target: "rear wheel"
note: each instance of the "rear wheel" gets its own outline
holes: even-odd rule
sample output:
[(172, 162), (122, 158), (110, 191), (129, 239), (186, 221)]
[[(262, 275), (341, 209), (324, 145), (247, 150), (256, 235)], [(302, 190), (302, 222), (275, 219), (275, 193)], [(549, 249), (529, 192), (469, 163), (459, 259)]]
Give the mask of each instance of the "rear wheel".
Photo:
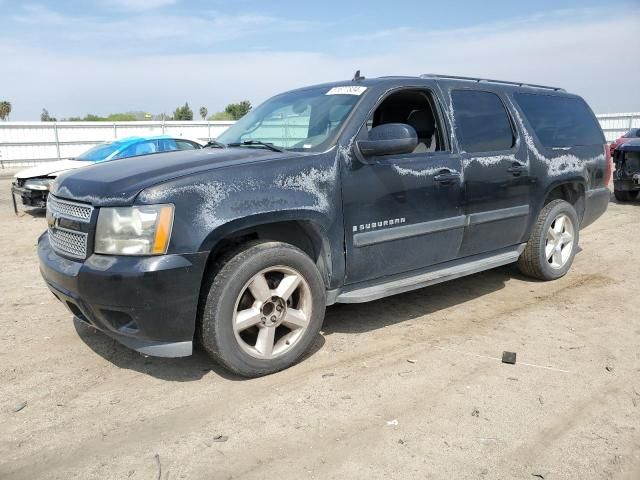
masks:
[(320, 273), (312, 260), (302, 251), (290, 245), (277, 242), (251, 244), (232, 255), (217, 271), (211, 282), (202, 313), (200, 335), (203, 346), (213, 358), (233, 372), (246, 377), (256, 377), (282, 370), (296, 363), (310, 347), (322, 324), (325, 308), (325, 289)]
[(579, 237), (579, 223), (577, 215), (573, 206), (564, 200), (554, 200), (545, 206), (540, 213), (524, 251), (518, 261), (519, 270), (526, 275), (543, 280), (553, 280), (564, 276), (571, 267), (577, 249)]

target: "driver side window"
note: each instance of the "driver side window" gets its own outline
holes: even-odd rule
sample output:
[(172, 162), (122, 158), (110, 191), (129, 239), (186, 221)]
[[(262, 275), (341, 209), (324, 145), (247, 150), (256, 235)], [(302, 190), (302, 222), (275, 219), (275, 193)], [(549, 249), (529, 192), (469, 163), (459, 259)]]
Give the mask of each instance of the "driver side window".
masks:
[(418, 139), (418, 144), (412, 153), (432, 153), (446, 150), (442, 129), (436, 113), (435, 104), (432, 96), (428, 91), (422, 90), (409, 89), (395, 92), (390, 95), (377, 107), (372, 116), (367, 122), (368, 131), (380, 125), (391, 123), (400, 123), (409, 125), (415, 129)]

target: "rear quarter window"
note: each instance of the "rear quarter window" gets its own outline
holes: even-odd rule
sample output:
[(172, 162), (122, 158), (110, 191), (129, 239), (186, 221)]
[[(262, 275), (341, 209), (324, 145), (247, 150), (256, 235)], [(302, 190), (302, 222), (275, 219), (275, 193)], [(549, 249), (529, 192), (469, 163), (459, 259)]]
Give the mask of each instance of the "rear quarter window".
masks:
[(532, 127), (541, 144), (546, 147), (565, 147), (604, 144), (605, 140), (600, 127), (595, 117), (585, 102), (580, 98), (533, 94), (517, 93), (513, 96)]

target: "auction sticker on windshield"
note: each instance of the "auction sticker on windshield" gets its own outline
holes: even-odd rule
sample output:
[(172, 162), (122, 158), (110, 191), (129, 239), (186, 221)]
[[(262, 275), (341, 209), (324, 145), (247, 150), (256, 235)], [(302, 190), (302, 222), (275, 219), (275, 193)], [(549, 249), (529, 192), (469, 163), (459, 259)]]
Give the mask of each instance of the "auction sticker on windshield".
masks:
[(325, 95), (352, 95), (359, 96), (367, 90), (367, 87), (361, 86), (340, 86), (338, 87), (334, 87), (329, 90)]

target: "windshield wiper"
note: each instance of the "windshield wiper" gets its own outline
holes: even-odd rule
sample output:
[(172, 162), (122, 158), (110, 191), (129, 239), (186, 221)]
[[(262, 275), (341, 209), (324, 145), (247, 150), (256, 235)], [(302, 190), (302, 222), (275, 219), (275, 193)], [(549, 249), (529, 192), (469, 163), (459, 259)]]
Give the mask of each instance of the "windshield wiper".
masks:
[(275, 146), (271, 143), (261, 141), (257, 140), (249, 139), (242, 142), (236, 142), (227, 144), (228, 147), (232, 147), (247, 146), (255, 145), (262, 146), (276, 152), (283, 152), (284, 150), (280, 148)]
[(228, 146), (223, 143), (219, 142), (215, 140), (209, 140), (204, 146), (203, 148), (225, 148)]

